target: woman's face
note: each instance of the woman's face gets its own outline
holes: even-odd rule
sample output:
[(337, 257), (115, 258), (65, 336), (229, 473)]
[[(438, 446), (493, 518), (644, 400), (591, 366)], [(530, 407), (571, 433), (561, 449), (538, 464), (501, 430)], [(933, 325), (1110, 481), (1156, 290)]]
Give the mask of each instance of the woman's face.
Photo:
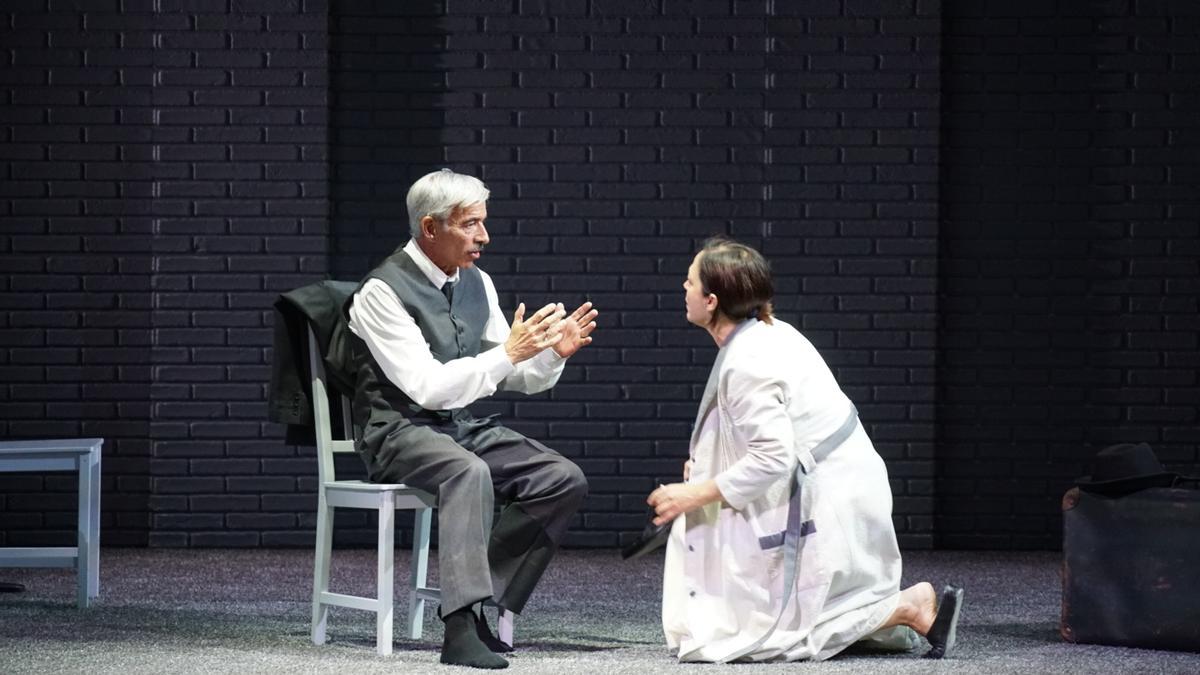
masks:
[(706, 327), (710, 325), (716, 306), (716, 296), (711, 294), (705, 294), (699, 278), (699, 263), (703, 252), (697, 254), (688, 269), (687, 277), (683, 285), (685, 292), (686, 315), (689, 322), (700, 327)]

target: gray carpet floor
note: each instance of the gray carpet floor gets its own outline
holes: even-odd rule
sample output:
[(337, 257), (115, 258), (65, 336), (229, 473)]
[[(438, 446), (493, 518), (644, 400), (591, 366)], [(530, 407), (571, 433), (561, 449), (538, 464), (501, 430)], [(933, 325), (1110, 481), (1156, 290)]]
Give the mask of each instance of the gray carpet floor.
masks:
[[(375, 655), (373, 614), (352, 610), (333, 610), (327, 644), (317, 647), (309, 641), (312, 553), (304, 550), (104, 549), (101, 558), (101, 597), (92, 609), (76, 610), (74, 571), (57, 569), (0, 569), (0, 580), (25, 583), (26, 592), (0, 595), (0, 673), (311, 673), (480, 672), (437, 664), (442, 627), (429, 606), (422, 641), (401, 638), (406, 599), (398, 596), (395, 652), (387, 658)], [(813, 673), (1200, 673), (1200, 654), (1064, 643), (1058, 633), (1060, 598), (1059, 555), (1050, 553), (908, 552), (905, 557), (905, 584), (927, 579), (937, 586), (951, 581), (967, 588), (957, 650), (945, 661), (920, 660), (919, 654), (847, 654), (823, 663), (730, 665), (679, 665), (664, 646), (659, 621), (662, 554), (626, 563), (613, 551), (563, 551), (515, 626), (518, 647), (507, 673), (682, 673), (686, 672), (777, 673), (801, 669)], [(374, 551), (335, 551), (333, 591), (367, 594), (373, 590)], [(397, 551), (397, 589), (407, 577), (407, 557)]]

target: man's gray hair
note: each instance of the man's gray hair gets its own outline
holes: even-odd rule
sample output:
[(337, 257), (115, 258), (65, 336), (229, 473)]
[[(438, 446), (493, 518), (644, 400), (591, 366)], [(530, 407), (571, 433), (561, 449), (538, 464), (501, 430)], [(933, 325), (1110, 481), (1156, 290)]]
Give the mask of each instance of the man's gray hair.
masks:
[(421, 234), (421, 221), (426, 215), (444, 223), (455, 209), (486, 202), (490, 194), (483, 182), (472, 176), (456, 173), (449, 169), (443, 169), (427, 174), (416, 181), (408, 191), (406, 201), (410, 227), (410, 233), (413, 238), (419, 238)]

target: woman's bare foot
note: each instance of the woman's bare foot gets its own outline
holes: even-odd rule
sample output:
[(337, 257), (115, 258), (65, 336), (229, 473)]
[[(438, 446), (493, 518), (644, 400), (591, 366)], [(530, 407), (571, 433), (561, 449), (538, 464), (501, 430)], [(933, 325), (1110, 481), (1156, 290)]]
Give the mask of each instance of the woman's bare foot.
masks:
[(937, 611), (937, 593), (929, 582), (920, 582), (901, 592), (903, 603), (905, 598), (911, 606), (911, 618), (906, 624), (922, 635), (927, 634), (935, 619)]
[(937, 595), (931, 584), (927, 582), (920, 582), (901, 591), (899, 603), (891, 616), (880, 628), (886, 628), (899, 625), (909, 626), (923, 636), (927, 634), (935, 619), (937, 611)]

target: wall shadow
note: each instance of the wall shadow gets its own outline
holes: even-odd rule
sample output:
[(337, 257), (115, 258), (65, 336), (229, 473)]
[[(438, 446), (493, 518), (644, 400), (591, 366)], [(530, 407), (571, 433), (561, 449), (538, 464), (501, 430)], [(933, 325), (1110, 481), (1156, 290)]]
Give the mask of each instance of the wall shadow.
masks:
[(1195, 185), (1194, 165), (1171, 140), (1180, 129), (1195, 134), (1195, 122), (1170, 104), (1168, 91), (1190, 76), (1172, 69), (1171, 22), (1168, 17), (1138, 17), (1135, 10), (1113, 6), (1101, 17), (1082, 18), (1052, 7), (1008, 11), (1002, 16), (971, 3), (945, 7), (944, 102), (942, 140), (937, 517), (938, 546), (953, 548), (1058, 548), (1061, 544), (1060, 498), (1077, 477), (1089, 473), (1094, 452), (1117, 441), (1149, 441), (1166, 461), (1195, 462), (1194, 449), (1184, 447), (1196, 418), (1195, 408), (1172, 404), (1196, 378), (1169, 372), (1168, 360), (1195, 362), (1197, 341), (1177, 327), (1195, 310), (1194, 262), (1183, 253), (1197, 244), (1178, 212), (1185, 185), (1172, 185), (1172, 165), (1187, 163), (1194, 167), (1185, 181)]
[(330, 270), (335, 279), (358, 279), (408, 238), (404, 195), (414, 179), (441, 166), (445, 159), (442, 136), (449, 99), (446, 74), (446, 28), (442, 2), (415, 0), (411, 2), (330, 3), (330, 126), (329, 130), (331, 215)]

